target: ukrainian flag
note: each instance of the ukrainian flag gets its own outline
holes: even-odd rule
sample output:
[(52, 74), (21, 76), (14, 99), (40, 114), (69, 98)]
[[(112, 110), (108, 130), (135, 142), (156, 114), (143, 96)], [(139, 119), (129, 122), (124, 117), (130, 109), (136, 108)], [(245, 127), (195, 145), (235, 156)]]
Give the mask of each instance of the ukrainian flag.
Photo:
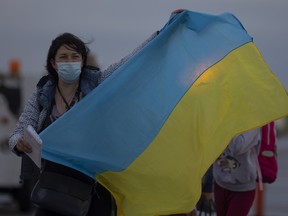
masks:
[(117, 202), (118, 216), (145, 216), (166, 215), (191, 211), (198, 200), (201, 192), (201, 178), (208, 168), (222, 152), (233, 137), (238, 134), (256, 128), (288, 115), (288, 97), (285, 89), (266, 64), (250, 36), (237, 19), (231, 14), (212, 15), (186, 11), (172, 17), (156, 37), (87, 96), (59, 119), (40, 134), (43, 141), (43, 157), (53, 161), (76, 169), (90, 176), (95, 177), (112, 192)]

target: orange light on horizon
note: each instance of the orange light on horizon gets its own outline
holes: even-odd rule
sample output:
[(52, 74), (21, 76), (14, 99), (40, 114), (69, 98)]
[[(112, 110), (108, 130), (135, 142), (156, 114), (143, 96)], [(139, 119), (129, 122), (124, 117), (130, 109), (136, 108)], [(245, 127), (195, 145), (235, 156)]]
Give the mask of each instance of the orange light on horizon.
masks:
[(9, 66), (9, 72), (13, 75), (18, 75), (20, 72), (21, 64), (19, 60), (17, 59), (12, 59), (11, 61), (10, 59)]

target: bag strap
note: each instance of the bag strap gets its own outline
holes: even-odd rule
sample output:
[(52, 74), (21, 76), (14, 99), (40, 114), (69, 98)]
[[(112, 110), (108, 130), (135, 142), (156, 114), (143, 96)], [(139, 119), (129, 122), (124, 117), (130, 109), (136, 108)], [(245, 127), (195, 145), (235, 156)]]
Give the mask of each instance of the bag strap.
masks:
[(252, 154), (254, 155), (255, 163), (256, 163), (257, 173), (259, 186), (259, 190), (262, 191), (263, 191), (263, 179), (261, 170), (260, 165), (258, 160), (258, 156), (256, 152), (256, 150), (254, 147), (252, 150)]

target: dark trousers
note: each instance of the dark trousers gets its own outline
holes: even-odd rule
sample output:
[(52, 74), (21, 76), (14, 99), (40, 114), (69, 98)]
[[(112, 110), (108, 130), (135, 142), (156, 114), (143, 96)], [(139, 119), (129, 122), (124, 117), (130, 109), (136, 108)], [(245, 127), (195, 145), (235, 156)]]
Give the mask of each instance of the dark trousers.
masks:
[[(97, 185), (96, 189), (97, 193), (93, 196), (89, 211), (87, 215), (88, 216), (112, 216), (112, 211), (115, 206), (111, 195), (109, 191), (99, 183), (97, 183)], [(40, 208), (36, 208), (35, 216), (65, 216), (49, 210)]]

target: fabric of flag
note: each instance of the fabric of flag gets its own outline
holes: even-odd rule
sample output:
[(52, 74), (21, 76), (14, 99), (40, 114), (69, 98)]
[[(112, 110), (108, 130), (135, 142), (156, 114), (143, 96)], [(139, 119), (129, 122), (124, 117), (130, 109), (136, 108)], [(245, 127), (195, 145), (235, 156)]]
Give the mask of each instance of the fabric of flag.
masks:
[(159, 35), (155, 38), (75, 106), (40, 134), (43, 141), (43, 158), (69, 166), (98, 179), (101, 183), (111, 191), (116, 200), (118, 216), (144, 216), (167, 215), (192, 211), (201, 193), (201, 179), (203, 175), (235, 135), (261, 126), (288, 115), (288, 99), (287, 92), (266, 64), (250, 36), (236, 17), (229, 13), (214, 15), (186, 11), (172, 17), (161, 30)]

